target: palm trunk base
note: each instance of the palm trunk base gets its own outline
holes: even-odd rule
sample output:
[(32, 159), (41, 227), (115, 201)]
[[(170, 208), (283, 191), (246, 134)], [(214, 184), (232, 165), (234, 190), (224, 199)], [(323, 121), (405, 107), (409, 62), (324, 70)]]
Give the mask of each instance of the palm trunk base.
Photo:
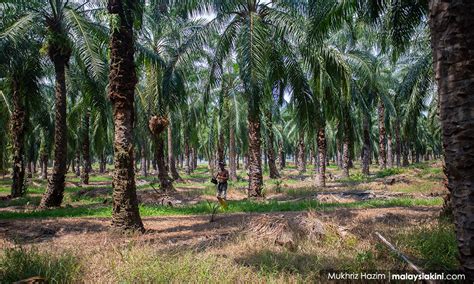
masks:
[(64, 194), (65, 182), (65, 174), (56, 172), (53, 168), (53, 173), (48, 183), (48, 187), (46, 192), (43, 197), (40, 203), (40, 208), (59, 207), (62, 202)]

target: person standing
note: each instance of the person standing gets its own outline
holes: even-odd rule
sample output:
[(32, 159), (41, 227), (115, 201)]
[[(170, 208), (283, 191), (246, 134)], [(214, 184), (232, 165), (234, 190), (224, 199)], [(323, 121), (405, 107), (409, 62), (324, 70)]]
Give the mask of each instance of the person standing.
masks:
[(216, 177), (217, 181), (217, 198), (226, 200), (226, 194), (228, 185), (227, 182), (229, 178), (229, 173), (225, 168), (225, 163), (221, 162), (219, 162), (219, 172), (218, 172)]

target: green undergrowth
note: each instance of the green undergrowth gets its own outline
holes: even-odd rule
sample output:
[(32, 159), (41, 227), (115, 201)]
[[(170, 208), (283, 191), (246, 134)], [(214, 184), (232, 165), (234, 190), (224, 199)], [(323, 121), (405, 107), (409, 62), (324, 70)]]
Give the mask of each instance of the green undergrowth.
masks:
[[(0, 250), (0, 279), (4, 282), (8, 283), (34, 276), (41, 276), (51, 283), (113, 282), (124, 283), (181, 283), (185, 282), (206, 283), (321, 283), (320, 272), (327, 268), (352, 272), (368, 271), (373, 269), (406, 270), (406, 264), (377, 239), (361, 238), (355, 235), (351, 235), (341, 238), (336, 229), (328, 226), (325, 236), (317, 240), (303, 240), (295, 249), (286, 249), (261, 240), (257, 242), (250, 237), (243, 235), (233, 236), (230, 241), (215, 243), (207, 247), (204, 240), (199, 250), (176, 248), (156, 249), (155, 245), (132, 241), (124, 246), (105, 246), (100, 249), (100, 253), (57, 251), (53, 253), (38, 246), (30, 248), (19, 247)], [(424, 271), (457, 269), (459, 266), (453, 225), (442, 221), (399, 230), (395, 234), (383, 233), (389, 240)], [(106, 274), (94, 273), (98, 269)], [(87, 278), (92, 274), (95, 278)]]
[[(308, 200), (289, 202), (277, 201), (273, 200), (260, 202), (256, 201), (229, 201), (227, 210), (224, 213), (257, 212), (261, 213), (266, 212), (301, 211), (312, 209), (317, 210), (328, 210), (342, 208), (356, 209), (361, 208), (398, 207), (427, 206), (438, 206), (442, 204), (442, 198), (419, 199), (407, 198), (397, 198), (393, 199), (360, 201), (348, 203), (323, 203), (313, 200)], [(41, 211), (21, 212), (4, 212), (0, 213), (0, 219), (27, 218), (88, 217), (111, 217), (111, 207), (100, 204), (94, 204), (75, 207), (66, 207)], [(156, 216), (179, 215), (209, 214), (209, 207), (206, 201), (193, 205), (189, 205), (178, 207), (154, 206), (144, 205), (140, 206), (140, 212), (141, 216)]]
[(411, 228), (407, 231), (398, 234), (396, 238), (402, 250), (408, 254), (413, 258), (417, 260), (424, 269), (431, 270), (453, 270), (459, 267), (457, 243), (453, 224), (445, 221), (440, 221), (439, 224), (433, 225), (423, 225), (425, 226)]
[(41, 252), (35, 248), (29, 248), (17, 247), (15, 248), (10, 248), (0, 251), (0, 278), (2, 283), (10, 283), (32, 277), (40, 277), (49, 281), (49, 283), (71, 283), (77, 279), (81, 271), (81, 262), (72, 254), (67, 252), (63, 252), (58, 255), (53, 255), (50, 253)]

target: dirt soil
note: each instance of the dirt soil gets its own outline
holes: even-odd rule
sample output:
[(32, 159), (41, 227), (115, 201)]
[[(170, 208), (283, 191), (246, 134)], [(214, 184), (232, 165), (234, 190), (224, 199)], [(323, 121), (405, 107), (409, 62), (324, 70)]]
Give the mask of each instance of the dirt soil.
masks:
[[(209, 223), (209, 216), (177, 216), (149, 217), (143, 219), (147, 232), (142, 235), (119, 235), (109, 232), (110, 219), (106, 218), (66, 218), (42, 219), (0, 220), (0, 247), (8, 247), (18, 244), (46, 244), (63, 249), (80, 247), (84, 250), (95, 250), (105, 246), (126, 245), (132, 243), (146, 243), (158, 247), (182, 246), (191, 247), (199, 247), (221, 241), (245, 229), (252, 219), (259, 217), (262, 213), (241, 213), (233, 214), (218, 215), (215, 222)], [(330, 224), (337, 227), (341, 230), (365, 239), (374, 238), (373, 233), (378, 230), (389, 233), (393, 229), (429, 222), (437, 218), (441, 208), (433, 207), (413, 207), (409, 208), (396, 207), (392, 208), (354, 209), (338, 209), (331, 211), (316, 212), (317, 216), (326, 224)], [(264, 214), (284, 216), (290, 218), (307, 212), (280, 212)]]

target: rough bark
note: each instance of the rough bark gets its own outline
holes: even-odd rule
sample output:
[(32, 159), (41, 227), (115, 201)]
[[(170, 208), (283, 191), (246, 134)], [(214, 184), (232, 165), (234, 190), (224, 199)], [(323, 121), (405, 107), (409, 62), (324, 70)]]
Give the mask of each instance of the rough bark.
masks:
[(392, 138), (391, 133), (387, 134), (387, 167), (392, 169), (394, 160), (393, 154), (392, 139)]
[(160, 182), (160, 189), (165, 192), (173, 191), (174, 189), (173, 187), (171, 178), (169, 177), (165, 162), (164, 143), (164, 139), (161, 134), (156, 136), (155, 135), (156, 149), (156, 155), (158, 171), (158, 178)]
[(176, 181), (180, 181), (181, 179), (176, 167), (176, 162), (174, 154), (173, 137), (173, 132), (172, 123), (171, 118), (168, 127), (168, 160), (169, 168), (171, 175), (172, 179)]
[(294, 152), (293, 159), (294, 164), (296, 168), (298, 167), (299, 163), (299, 151), (298, 146), (299, 148), (299, 141), (296, 146), (296, 148)]
[(192, 168), (191, 153), (189, 144), (186, 137), (185, 138), (185, 148), (184, 146), (185, 154), (185, 164), (184, 166), (185, 172), (188, 176), (189, 175), (191, 174)]
[[(151, 164), (152, 164), (153, 173), (156, 174), (157, 174), (158, 170), (157, 165), (156, 157), (153, 157)], [(155, 156), (154, 154), (153, 156)]]
[(196, 149), (194, 148), (192, 148), (193, 165), (193, 171), (197, 169), (198, 163), (198, 154)]
[(54, 64), (55, 74), (55, 118), (54, 147), (54, 159), (52, 173), (48, 183), (47, 189), (41, 200), (40, 205), (41, 208), (61, 206), (65, 187), (65, 177), (67, 170), (67, 145), (66, 100), (66, 95), (65, 68), (68, 63), (70, 56), (70, 51), (65, 50), (63, 47), (53, 45), (48, 48), (49, 57)]
[(89, 184), (89, 174), (91, 169), (90, 150), (89, 128), (90, 124), (90, 112), (88, 109), (85, 113), (83, 124), (83, 128), (82, 147), (82, 158), (83, 156), (82, 165), (81, 180), (83, 184)]
[(395, 148), (396, 154), (396, 166), (399, 167), (401, 166), (402, 145), (402, 144), (400, 132), (400, 122), (398, 118), (396, 119), (395, 134), (396, 150)]
[(379, 100), (378, 107), (378, 117), (379, 143), (379, 165), (380, 169), (386, 169), (387, 164), (386, 149), (386, 138), (385, 117), (385, 107), (383, 102), (380, 98)]
[(348, 135), (346, 133), (345, 136), (343, 140), (342, 153), (342, 176), (348, 178), (349, 176), (349, 171), (350, 151), (350, 140)]
[(266, 126), (268, 131), (267, 138), (266, 153), (269, 169), (269, 175), (271, 179), (275, 179), (280, 178), (280, 175), (277, 168), (276, 164), (276, 160), (274, 148), (274, 136), (272, 122), (272, 114), (269, 110), (266, 113)]
[(342, 169), (343, 167), (343, 144), (338, 140), (336, 141), (337, 153), (337, 165), (339, 169)]
[(133, 131), (134, 115), (134, 93), (137, 80), (134, 63), (134, 44), (132, 12), (129, 8), (124, 8), (122, 0), (109, 0), (107, 8), (109, 13), (119, 17), (120, 21), (119, 27), (111, 29), (110, 50), (110, 66), (108, 95), (113, 107), (114, 129), (114, 165), (115, 167), (112, 186), (113, 186), (113, 203), (112, 226), (116, 229), (122, 231), (144, 231), (144, 227), (139, 214), (135, 180), (134, 163)]
[(301, 131), (299, 134), (298, 146), (297, 153), (298, 160), (297, 167), (299, 174), (302, 174), (306, 172), (306, 164), (305, 149), (304, 136), (304, 132)]
[(237, 153), (236, 160), (236, 169), (239, 170), (240, 170), (240, 153)]
[(319, 154), (317, 140), (318, 142), (318, 136), (316, 133), (315, 137), (315, 141), (314, 146), (315, 148), (313, 152), (314, 157), (313, 160), (313, 172), (315, 173), (319, 173)]
[(219, 131), (218, 138), (218, 142), (216, 154), (216, 160), (215, 167), (217, 171), (219, 168), (219, 163), (225, 163), (225, 155), (224, 151), (225, 145), (224, 132), (221, 126), (221, 128)]
[(79, 149), (77, 149), (75, 158), (72, 163), (73, 169), (75, 172), (76, 177), (80, 177), (81, 176), (80, 161), (80, 153)]
[(237, 181), (237, 175), (236, 170), (237, 172), (236, 153), (236, 148), (235, 131), (235, 127), (233, 122), (230, 123), (229, 142), (229, 171), (230, 179), (233, 181)]
[(248, 119), (249, 150), (248, 155), (248, 163), (249, 171), (248, 169), (249, 180), (248, 197), (258, 197), (262, 196), (263, 178), (262, 174), (261, 147), (261, 142), (260, 123), (258, 115), (253, 115), (249, 114)]
[(100, 167), (99, 171), (101, 174), (106, 172), (106, 158), (104, 154), (102, 152), (100, 155)]
[(474, 142), (474, 54), (473, 50), (474, 42), (474, 1), (460, 0), (432, 0), (430, 4), (430, 21), (434, 66), (438, 88), (440, 107), (440, 118), (442, 129), (443, 144), (445, 155), (445, 164), (444, 171), (446, 175), (452, 203), (458, 243), (460, 264), (466, 273), (469, 280), (474, 280)]
[(169, 120), (164, 116), (152, 116), (149, 121), (149, 128), (155, 142), (155, 155), (158, 171), (158, 178), (160, 182), (160, 189), (164, 192), (170, 191), (174, 190), (171, 179), (168, 174), (168, 172), (165, 161), (165, 150), (164, 133), (169, 125)]
[(40, 178), (46, 180), (48, 177), (48, 170), (47, 172), (48, 164), (48, 155), (46, 154), (41, 154), (40, 159), (41, 167), (41, 171)]
[(409, 158), (408, 160), (409, 154), (409, 147), (407, 143), (405, 142), (404, 144), (402, 141), (402, 159), (403, 157), (402, 165), (403, 167), (407, 167), (409, 164)]
[(11, 197), (19, 197), (25, 194), (26, 190), (25, 173), (25, 149), (24, 145), (26, 112), (24, 103), (24, 99), (20, 91), (19, 84), (15, 81), (12, 82), (12, 99), (13, 109), (11, 119), (12, 147), (13, 155), (13, 167), (12, 176)]
[(27, 163), (27, 176), (30, 180), (33, 176), (33, 162), (29, 159)]
[(283, 147), (283, 142), (281, 141), (279, 141), (278, 146), (278, 151), (279, 155), (278, 156), (279, 166), (280, 170), (283, 170), (286, 166), (286, 162), (285, 153)]
[(367, 114), (363, 114), (363, 139), (362, 160), (362, 174), (367, 175), (369, 175), (369, 168), (371, 155), (370, 146), (370, 125), (369, 118)]
[(145, 147), (142, 147), (141, 152), (141, 174), (143, 177), (147, 177), (148, 176), (147, 165), (147, 159), (146, 154)]
[(317, 186), (321, 187), (325, 187), (326, 185), (326, 178), (325, 174), (326, 168), (326, 155), (327, 147), (325, 133), (325, 127), (322, 127), (318, 129), (317, 143), (318, 149), (318, 157), (317, 161), (319, 162), (319, 171), (317, 174)]
[(179, 167), (181, 170), (184, 169), (184, 157), (182, 153), (178, 155), (179, 159)]

